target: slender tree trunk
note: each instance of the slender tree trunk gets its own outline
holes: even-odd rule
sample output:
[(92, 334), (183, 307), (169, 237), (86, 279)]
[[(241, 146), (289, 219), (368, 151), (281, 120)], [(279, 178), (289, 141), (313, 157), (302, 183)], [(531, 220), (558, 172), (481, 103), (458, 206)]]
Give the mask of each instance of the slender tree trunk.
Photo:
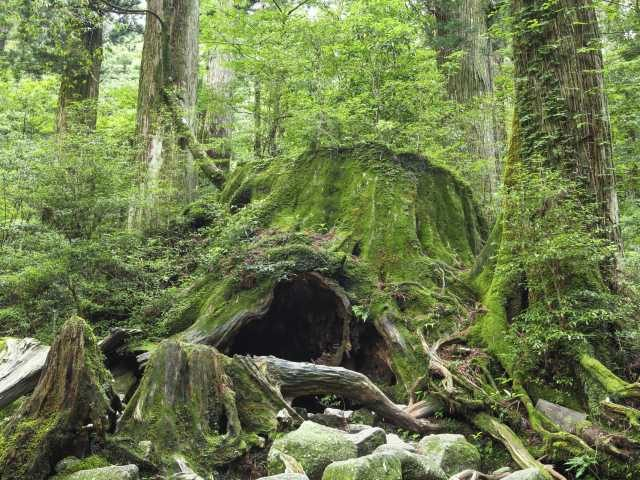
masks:
[(254, 121), (254, 154), (257, 158), (261, 158), (263, 154), (262, 147), (262, 116), (261, 87), (260, 80), (256, 79), (254, 82), (254, 107), (253, 111)]
[(103, 35), (101, 18), (95, 13), (95, 22), (91, 25), (86, 25), (86, 22), (80, 22), (75, 27), (79, 32), (81, 40), (73, 60), (66, 64), (62, 73), (58, 101), (58, 107), (56, 125), (59, 132), (65, 131), (69, 127), (74, 124), (92, 129), (96, 127), (97, 113), (97, 103), (99, 94), (100, 72), (102, 60)]
[(213, 99), (210, 106), (204, 114), (202, 125), (202, 139), (205, 143), (213, 141), (216, 145), (208, 150), (209, 156), (215, 159), (231, 159), (231, 150), (229, 144), (233, 117), (228, 104), (231, 93), (231, 82), (233, 78), (233, 72), (226, 65), (229, 56), (214, 50), (209, 53), (205, 81), (206, 88)]
[(193, 199), (196, 186), (196, 177), (192, 155), (178, 141), (175, 123), (167, 107), (166, 94), (174, 95), (178, 99), (181, 120), (189, 130), (194, 130), (198, 61), (198, 28), (199, 0), (149, 0), (147, 8), (156, 15), (148, 14), (146, 21), (139, 87), (137, 122), (137, 132), (143, 147), (139, 156), (139, 185), (137, 197), (129, 210), (129, 228), (146, 228), (162, 225), (172, 209)]

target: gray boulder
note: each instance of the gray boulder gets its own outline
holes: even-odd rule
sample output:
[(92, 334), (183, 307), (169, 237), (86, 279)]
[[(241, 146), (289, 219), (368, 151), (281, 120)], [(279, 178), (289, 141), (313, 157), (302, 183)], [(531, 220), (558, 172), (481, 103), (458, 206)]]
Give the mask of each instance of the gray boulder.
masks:
[(66, 477), (65, 480), (136, 480), (140, 477), (137, 465), (125, 465), (123, 466), (111, 466), (95, 469), (78, 471)]
[(405, 449), (398, 445), (390, 444), (380, 445), (375, 451), (374, 454), (385, 454), (396, 458), (401, 462), (402, 476), (403, 480), (446, 480), (448, 477), (442, 469), (436, 465), (428, 458)]
[(538, 469), (534, 468), (530, 468), (528, 469), (516, 471), (505, 477), (501, 480), (544, 480), (545, 477), (543, 475)]
[(403, 480), (401, 464), (398, 458), (391, 455), (383, 454), (372, 454), (363, 457), (342, 461), (335, 462), (329, 465), (324, 472), (321, 480)]
[(369, 427), (357, 433), (347, 435), (347, 438), (355, 444), (358, 456), (362, 456), (370, 454), (378, 447), (385, 444), (387, 440), (387, 436), (384, 430), (378, 427)]
[(439, 434), (424, 436), (418, 444), (417, 450), (419, 454), (424, 455), (430, 463), (440, 468), (449, 476), (467, 469), (476, 470), (480, 470), (481, 460), (479, 451), (465, 439), (463, 435), (453, 434)]
[(346, 460), (357, 457), (358, 451), (356, 446), (344, 432), (309, 421), (305, 421), (299, 428), (275, 440), (269, 452), (267, 460), (269, 474), (274, 475), (287, 472), (281, 453), (293, 457), (300, 465), (306, 473), (310, 480), (321, 480), (324, 469), (330, 464), (337, 461)]

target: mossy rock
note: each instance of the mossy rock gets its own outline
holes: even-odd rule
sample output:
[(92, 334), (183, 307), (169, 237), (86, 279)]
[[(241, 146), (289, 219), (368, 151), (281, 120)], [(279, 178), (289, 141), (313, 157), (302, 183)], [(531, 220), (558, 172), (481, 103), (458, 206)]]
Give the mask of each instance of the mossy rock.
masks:
[(139, 471), (136, 465), (113, 466), (109, 466), (87, 470), (83, 470), (67, 475), (56, 478), (60, 480), (137, 480), (139, 477)]
[(427, 458), (430, 463), (440, 468), (449, 476), (453, 475), (467, 469), (476, 470), (480, 470), (481, 464), (481, 457), (479, 451), (461, 435), (455, 434), (439, 434), (424, 436), (418, 444), (417, 452)]
[(446, 480), (448, 477), (439, 465), (436, 464), (431, 458), (421, 455), (415, 453), (398, 443), (382, 445), (373, 452), (379, 454), (383, 454), (392, 456), (400, 461), (402, 469), (402, 476), (403, 480)]
[(277, 439), (273, 443), (268, 456), (268, 472), (272, 475), (285, 472), (285, 466), (278, 454), (283, 453), (294, 458), (302, 467), (311, 480), (320, 480), (324, 469), (332, 462), (356, 458), (358, 453), (356, 445), (352, 442), (344, 432), (309, 421), (305, 421), (298, 429)]
[(331, 463), (325, 470), (321, 480), (369, 480), (373, 479), (380, 480), (403, 480), (401, 461), (393, 455), (389, 455), (382, 453), (364, 456), (364, 457)]

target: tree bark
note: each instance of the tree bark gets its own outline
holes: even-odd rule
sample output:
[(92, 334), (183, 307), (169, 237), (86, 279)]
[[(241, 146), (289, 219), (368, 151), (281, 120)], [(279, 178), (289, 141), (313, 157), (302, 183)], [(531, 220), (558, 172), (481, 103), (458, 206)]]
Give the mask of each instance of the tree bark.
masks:
[(214, 143), (213, 147), (207, 150), (208, 155), (213, 159), (229, 159), (231, 155), (230, 143), (231, 126), (233, 118), (228, 104), (231, 94), (231, 82), (233, 78), (233, 73), (226, 65), (229, 56), (213, 49), (208, 55), (207, 72), (205, 79), (205, 87), (213, 101), (204, 113), (201, 138), (204, 143)]
[(501, 147), (504, 142), (504, 131), (495, 102), (491, 97), (494, 92), (494, 78), (498, 68), (498, 59), (493, 47), (493, 40), (488, 36), (487, 0), (447, 0), (436, 2), (432, 7), (435, 14), (439, 64), (444, 63), (450, 55), (457, 51), (462, 53), (459, 68), (447, 76), (447, 86), (450, 97), (463, 105), (471, 106), (473, 102), (479, 102), (479, 117), (472, 120), (469, 126), (469, 146), (472, 156), (488, 161), (483, 188), (485, 199), (489, 201), (498, 188), (501, 171)]
[(598, 24), (593, 0), (557, 0), (549, 3), (539, 0), (516, 0), (513, 4), (516, 26), (514, 47), (517, 137), (512, 140), (518, 146), (515, 159), (529, 165), (537, 158), (543, 159), (545, 165), (579, 181), (587, 192), (585, 202), (596, 201), (597, 215), (607, 237), (621, 252), (622, 248), (615, 177), (611, 149), (611, 135), (608, 110), (604, 92), (603, 65)]
[[(193, 158), (175, 130), (175, 113), (190, 131), (194, 129), (198, 63), (198, 28), (199, 0), (149, 0), (148, 9), (157, 15), (147, 14), (140, 74), (137, 115), (137, 133), (141, 143), (141, 151), (139, 157), (138, 194), (129, 211), (129, 228), (153, 228), (166, 222), (162, 210), (176, 204), (185, 203), (192, 200), (196, 189), (196, 178)], [(167, 109), (165, 90), (177, 98), (179, 112), (172, 112)]]

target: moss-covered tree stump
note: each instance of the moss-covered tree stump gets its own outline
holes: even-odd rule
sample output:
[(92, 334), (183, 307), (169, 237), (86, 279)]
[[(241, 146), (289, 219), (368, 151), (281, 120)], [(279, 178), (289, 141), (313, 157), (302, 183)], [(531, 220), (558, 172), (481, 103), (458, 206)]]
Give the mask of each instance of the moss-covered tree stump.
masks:
[(50, 349), (42, 374), (32, 395), (4, 427), (0, 437), (0, 480), (38, 480), (47, 478), (56, 462), (70, 455), (81, 457), (87, 455), (91, 449), (99, 447), (110, 427), (109, 418), (111, 399), (111, 376), (104, 366), (102, 356), (90, 327), (80, 317), (73, 317), (65, 323)]

